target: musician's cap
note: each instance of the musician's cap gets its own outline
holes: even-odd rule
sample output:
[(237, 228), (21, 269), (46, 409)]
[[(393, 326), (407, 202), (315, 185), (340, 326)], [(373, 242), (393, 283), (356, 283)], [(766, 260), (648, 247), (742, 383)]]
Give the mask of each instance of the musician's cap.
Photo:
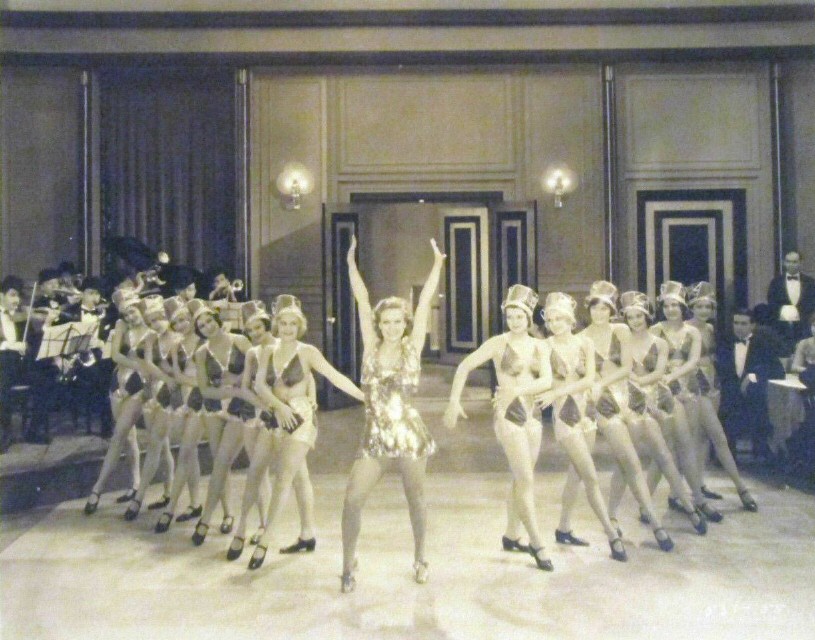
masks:
[(144, 243), (133, 237), (129, 236), (115, 236), (105, 240), (104, 245), (106, 250), (120, 258), (138, 271), (144, 271), (155, 265), (157, 261), (157, 255), (148, 247)]
[(0, 293), (6, 294), (10, 290), (14, 289), (18, 294), (21, 293), (24, 286), (22, 279), (14, 275), (9, 275), (0, 280)]
[(272, 306), (272, 315), (277, 316), (285, 312), (293, 313), (305, 321), (305, 316), (302, 310), (302, 305), (300, 300), (295, 296), (288, 294), (281, 294), (276, 297)]
[(617, 307), (618, 290), (614, 284), (608, 281), (600, 280), (592, 283), (588, 296), (586, 298), (586, 306), (590, 306), (597, 302), (606, 303), (612, 310), (616, 311)]
[(543, 315), (544, 319), (549, 320), (554, 314), (559, 313), (569, 317), (573, 323), (575, 320), (575, 311), (577, 304), (573, 297), (568, 294), (561, 292), (552, 292), (546, 295), (544, 306)]
[(59, 279), (60, 273), (57, 269), (49, 268), (45, 268), (40, 271), (38, 275), (38, 284), (42, 284), (50, 280)]
[(710, 303), (715, 307), (717, 303), (715, 289), (711, 283), (704, 281), (700, 281), (700, 282), (690, 285), (687, 290), (688, 300), (688, 305), (692, 308), (696, 303), (705, 301)]
[(121, 314), (130, 306), (139, 304), (140, 299), (134, 290), (130, 288), (119, 288), (112, 294), (112, 301), (116, 306)]
[(620, 305), (623, 316), (630, 311), (639, 311), (645, 314), (648, 318), (652, 318), (653, 314), (650, 302), (646, 294), (636, 291), (625, 291), (620, 297)]
[(675, 281), (666, 281), (661, 284), (660, 289), (660, 294), (657, 300), (661, 303), (671, 300), (678, 302), (683, 306), (687, 306), (687, 296), (685, 288), (682, 283)]
[(184, 289), (190, 285), (197, 283), (201, 276), (199, 271), (186, 265), (166, 265), (161, 270), (162, 276), (174, 291)]
[(504, 311), (508, 308), (513, 307), (523, 310), (531, 320), (533, 312), (538, 302), (538, 295), (533, 289), (521, 284), (513, 284), (507, 291), (506, 297), (501, 306), (501, 310)]
[(183, 310), (189, 310), (187, 305), (181, 298), (174, 296), (165, 299), (163, 303), (166, 317), (172, 322), (179, 313)]
[(79, 286), (80, 291), (85, 291), (91, 289), (101, 293), (103, 289), (103, 284), (101, 279), (97, 277), (93, 276), (88, 276), (82, 280), (80, 287)]
[(166, 315), (164, 307), (164, 300), (162, 296), (158, 295), (149, 295), (144, 298), (142, 311), (145, 318), (155, 315), (160, 315), (166, 319)]
[(251, 323), (259, 319), (266, 320), (271, 320), (270, 315), (267, 313), (265, 305), (261, 300), (251, 300), (242, 304), (241, 308), (241, 312), (243, 320), (243, 326), (246, 327)]

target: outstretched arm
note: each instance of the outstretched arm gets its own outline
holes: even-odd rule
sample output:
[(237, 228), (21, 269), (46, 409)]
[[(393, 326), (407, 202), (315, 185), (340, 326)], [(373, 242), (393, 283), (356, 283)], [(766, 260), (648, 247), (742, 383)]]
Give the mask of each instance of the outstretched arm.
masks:
[(327, 379), (336, 387), (345, 393), (358, 400), (364, 403), (365, 397), (361, 390), (347, 377), (332, 366), (325, 358), (319, 350), (310, 345), (304, 345), (301, 349), (301, 355), (304, 355), (310, 368), (316, 371), (322, 375)]
[(454, 429), (459, 416), (467, 420), (467, 416), (460, 404), (460, 398), (470, 372), (494, 357), (498, 340), (497, 336), (488, 340), (477, 349), (462, 360), (456, 370), (452, 385), (450, 398), (444, 414), (444, 422), (448, 429)]
[(442, 267), (446, 256), (438, 248), (435, 239), (430, 240), (434, 255), (434, 264), (422, 289), (414, 317), (414, 324), (410, 340), (419, 354), (424, 346), (432, 301), (438, 287)]
[(350, 246), (347, 255), (347, 260), (350, 284), (357, 304), (357, 309), (364, 349), (367, 350), (375, 346), (377, 339), (373, 322), (373, 315), (370, 303), (368, 292), (357, 266), (355, 256), (355, 252), (357, 244), (356, 236), (352, 236)]

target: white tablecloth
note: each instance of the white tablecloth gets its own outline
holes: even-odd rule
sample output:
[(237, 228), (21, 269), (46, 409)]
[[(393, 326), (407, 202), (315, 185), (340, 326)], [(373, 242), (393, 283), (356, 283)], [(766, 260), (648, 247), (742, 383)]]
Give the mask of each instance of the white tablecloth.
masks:
[(786, 442), (800, 426), (804, 419), (804, 406), (801, 392), (807, 388), (800, 381), (797, 374), (787, 373), (785, 380), (770, 380), (767, 393), (769, 419), (773, 429), (769, 444), (772, 452), (776, 455), (779, 451), (786, 452)]

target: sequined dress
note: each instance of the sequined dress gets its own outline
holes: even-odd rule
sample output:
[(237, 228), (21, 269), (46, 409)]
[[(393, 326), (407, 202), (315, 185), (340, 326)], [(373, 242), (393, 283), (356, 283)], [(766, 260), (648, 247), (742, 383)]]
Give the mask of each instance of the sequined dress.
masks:
[[(668, 366), (667, 373), (674, 371), (689, 361), (692, 344), (692, 339), (689, 328), (686, 324), (677, 332), (666, 332), (662, 323), (658, 323), (652, 327), (652, 331), (655, 335), (664, 339), (668, 344), (669, 349), (668, 356)], [(695, 393), (695, 374), (691, 373), (682, 376), (668, 385), (674, 397), (686, 401), (692, 400)]]
[[(587, 395), (585, 391), (558, 397), (554, 402), (552, 409), (555, 437), (558, 441), (570, 435), (576, 430), (584, 432), (589, 432), (596, 429), (596, 423), (587, 416)], [(586, 372), (587, 361), (586, 338), (580, 338), (581, 343), (576, 357), (570, 357), (560, 353), (557, 344), (551, 337), (547, 339), (551, 348), (551, 364), (555, 390), (561, 384), (575, 381), (583, 377)]]
[(400, 356), (394, 369), (384, 368), (378, 358), (378, 348), (363, 361), (361, 387), (365, 397), (365, 425), (359, 456), (364, 457), (410, 458), (415, 459), (432, 455), (436, 450), (436, 444), (418, 412), (410, 403), (417, 390), (421, 366), (419, 355), (408, 339), (402, 339)]
[(701, 332), (702, 339), (700, 359), (698, 367), (694, 375), (689, 379), (688, 388), (690, 392), (709, 397), (713, 399), (718, 399), (720, 386), (716, 372), (714, 360), (715, 354), (715, 339), (712, 327), (707, 324)]
[[(628, 405), (630, 410), (637, 415), (643, 416), (647, 413), (655, 417), (660, 417), (664, 414), (669, 414), (673, 412), (674, 404), (673, 394), (666, 384), (660, 381), (647, 385), (640, 385), (628, 380)], [(632, 373), (641, 377), (651, 374), (655, 371), (658, 363), (659, 351), (656, 341), (652, 336), (650, 346), (643, 357), (639, 357), (632, 352)]]

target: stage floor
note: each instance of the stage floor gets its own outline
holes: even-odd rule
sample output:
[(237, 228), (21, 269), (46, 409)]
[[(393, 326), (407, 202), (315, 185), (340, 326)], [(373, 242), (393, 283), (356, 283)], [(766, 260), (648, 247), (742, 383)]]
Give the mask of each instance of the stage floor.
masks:
[[(611, 561), (606, 540), (583, 497), (577, 511), (573, 529), (592, 543), (587, 549), (547, 544), (556, 571), (551, 574), (536, 570), (531, 556), (501, 551), (508, 473), (434, 472), (427, 477), (430, 579), (424, 586), (412, 582), (412, 539), (406, 506), (397, 476), (386, 475), (365, 507), (355, 593), (339, 593), (341, 562), (340, 518), (346, 474), (314, 474), (319, 531), (317, 551), (293, 557), (270, 553), (260, 571), (247, 571), (251, 547), (233, 564), (223, 558), (230, 539), (214, 530), (201, 548), (190, 544), (193, 523), (174, 524), (169, 533), (158, 536), (151, 531), (158, 514), (145, 510), (133, 524), (122, 521), (123, 505), (113, 504), (114, 494), (105, 494), (95, 516), (83, 516), (81, 499), (19, 515), (4, 524), (5, 539), (0, 558), (0, 626), (2, 638), (162, 639), (331, 638), (490, 639), (521, 638), (717, 638), (811, 638), (815, 617), (815, 502), (802, 492), (750, 481), (761, 510), (754, 514), (743, 511), (731, 485), (720, 474), (712, 473), (707, 485), (724, 493), (724, 523), (711, 525), (707, 537), (696, 536), (683, 516), (667, 512), (664, 521), (677, 545), (672, 553), (659, 552), (648, 529), (637, 521), (634, 500), (627, 494), (621, 521), (630, 558), (627, 564)], [(541, 526), (550, 540), (557, 521), (564, 472), (549, 469), (537, 474), (537, 502)], [(291, 503), (274, 545), (290, 544), (298, 534), (295, 506)], [(243, 483), (243, 473), (237, 473), (232, 487), (236, 502)], [(657, 505), (665, 507), (666, 486), (658, 488)], [(162, 486), (152, 486), (147, 498), (158, 498)], [(604, 488), (608, 485), (609, 469), (600, 472)]]

